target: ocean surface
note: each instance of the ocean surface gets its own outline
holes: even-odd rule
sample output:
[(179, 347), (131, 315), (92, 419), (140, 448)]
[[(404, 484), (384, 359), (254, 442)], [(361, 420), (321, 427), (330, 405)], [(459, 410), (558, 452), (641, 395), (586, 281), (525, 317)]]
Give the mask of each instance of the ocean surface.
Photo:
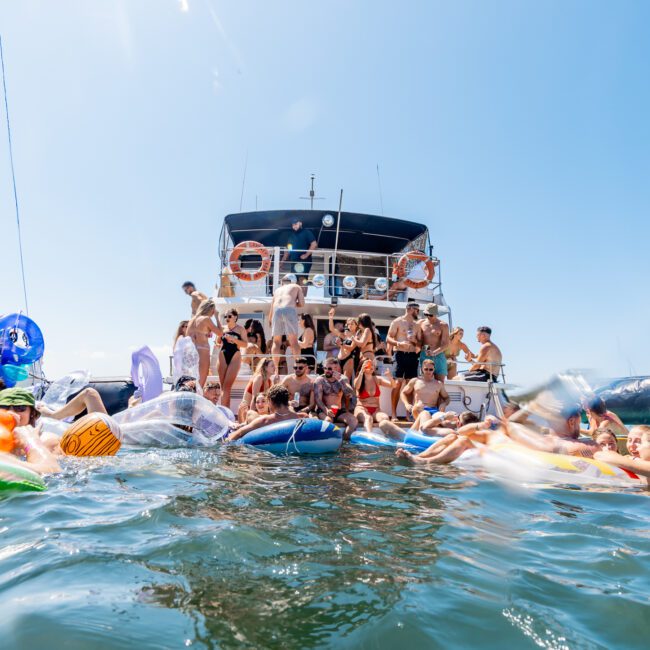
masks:
[(349, 447), (337, 455), (317, 457), (276, 457), (251, 448), (229, 447), (216, 450), (133, 450), (110, 459), (70, 459), (63, 474), (49, 480), (48, 492), (0, 496), (0, 636), (2, 649), (305, 648), (590, 648), (648, 648), (650, 644), (650, 502), (647, 493), (623, 489), (593, 490), (558, 487), (513, 487), (474, 472), (449, 467), (425, 468), (400, 465), (388, 451)]

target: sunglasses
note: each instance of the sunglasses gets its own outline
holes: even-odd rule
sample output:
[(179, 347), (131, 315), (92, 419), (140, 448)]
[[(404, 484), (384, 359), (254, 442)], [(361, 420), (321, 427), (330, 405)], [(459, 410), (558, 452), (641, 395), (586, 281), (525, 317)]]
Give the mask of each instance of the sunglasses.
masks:
[(434, 368), (426, 367), (421, 369), (423, 370), (421, 371), (426, 372), (434, 372)]
[(227, 315), (226, 314), (225, 319), (228, 320), (235, 318), (235, 316), (233, 315)]
[(303, 370), (307, 367), (305, 366), (299, 366), (298, 365), (294, 366), (294, 369), (297, 370)]
[(27, 405), (2, 405), (1, 407), (0, 405), (0, 410), (11, 410), (17, 413), (22, 413), (26, 411), (31, 407)]

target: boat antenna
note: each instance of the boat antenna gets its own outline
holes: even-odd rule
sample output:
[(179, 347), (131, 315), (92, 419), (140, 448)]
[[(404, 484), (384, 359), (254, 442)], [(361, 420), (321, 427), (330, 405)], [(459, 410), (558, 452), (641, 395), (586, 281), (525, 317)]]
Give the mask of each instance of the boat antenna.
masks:
[(243, 174), (241, 194), (240, 198), (239, 211), (240, 212), (242, 211), (245, 183), (247, 170), (248, 156), (248, 150), (246, 150), (245, 162)]
[(0, 35), (0, 59), (2, 74), (6, 120), (10, 166), (12, 178), (14, 199), (16, 218), (18, 237), (19, 254), (26, 315), (29, 315), (23, 254), (21, 229), (19, 207), (16, 184), (12, 145), (6, 82), (4, 60), (2, 44), (2, 38)]
[(340, 226), (342, 203), (343, 193), (343, 189), (341, 189), (340, 192), (339, 209), (338, 207), (337, 224), (336, 228), (335, 245), (332, 265), (333, 273), (336, 276), (336, 262), (338, 243)]
[(302, 200), (310, 200), (310, 210), (313, 210), (313, 205), (315, 200), (324, 200), (325, 197), (316, 197), (315, 195), (314, 184), (315, 176), (312, 172), (311, 177), (311, 188), (309, 192), (309, 197), (298, 197)]
[(376, 166), (378, 185), (380, 202), (381, 210), (381, 216), (385, 216), (383, 203), (383, 199), (381, 182), (379, 165), (378, 162)]

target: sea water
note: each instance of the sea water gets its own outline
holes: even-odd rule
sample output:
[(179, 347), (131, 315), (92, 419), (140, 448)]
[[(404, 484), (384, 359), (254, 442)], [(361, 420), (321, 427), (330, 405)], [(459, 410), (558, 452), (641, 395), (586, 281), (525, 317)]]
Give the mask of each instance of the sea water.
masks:
[(108, 459), (69, 459), (61, 476), (48, 479), (48, 492), (0, 497), (0, 640), (3, 649), (303, 648), (647, 648), (650, 642), (650, 501), (643, 491), (506, 485), (483, 475), (450, 467), (426, 468), (400, 465), (389, 451), (346, 447), (340, 454), (318, 457), (278, 457), (247, 447), (227, 447), (214, 450), (133, 450)]

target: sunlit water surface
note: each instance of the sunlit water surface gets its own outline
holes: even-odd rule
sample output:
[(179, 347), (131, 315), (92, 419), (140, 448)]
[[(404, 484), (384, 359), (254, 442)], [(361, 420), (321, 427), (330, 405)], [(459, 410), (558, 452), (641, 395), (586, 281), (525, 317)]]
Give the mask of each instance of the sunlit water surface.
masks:
[(643, 491), (593, 491), (562, 488), (513, 488), (477, 474), (450, 467), (424, 469), (399, 465), (389, 452), (350, 448), (337, 455), (308, 458), (275, 457), (249, 448), (226, 448), (214, 451), (129, 451), (113, 459), (70, 461), (63, 475), (52, 479), (47, 493), (14, 495), (0, 499), (0, 637), (3, 649), (82, 648), (452, 648), (647, 648), (650, 643), (650, 501)]

